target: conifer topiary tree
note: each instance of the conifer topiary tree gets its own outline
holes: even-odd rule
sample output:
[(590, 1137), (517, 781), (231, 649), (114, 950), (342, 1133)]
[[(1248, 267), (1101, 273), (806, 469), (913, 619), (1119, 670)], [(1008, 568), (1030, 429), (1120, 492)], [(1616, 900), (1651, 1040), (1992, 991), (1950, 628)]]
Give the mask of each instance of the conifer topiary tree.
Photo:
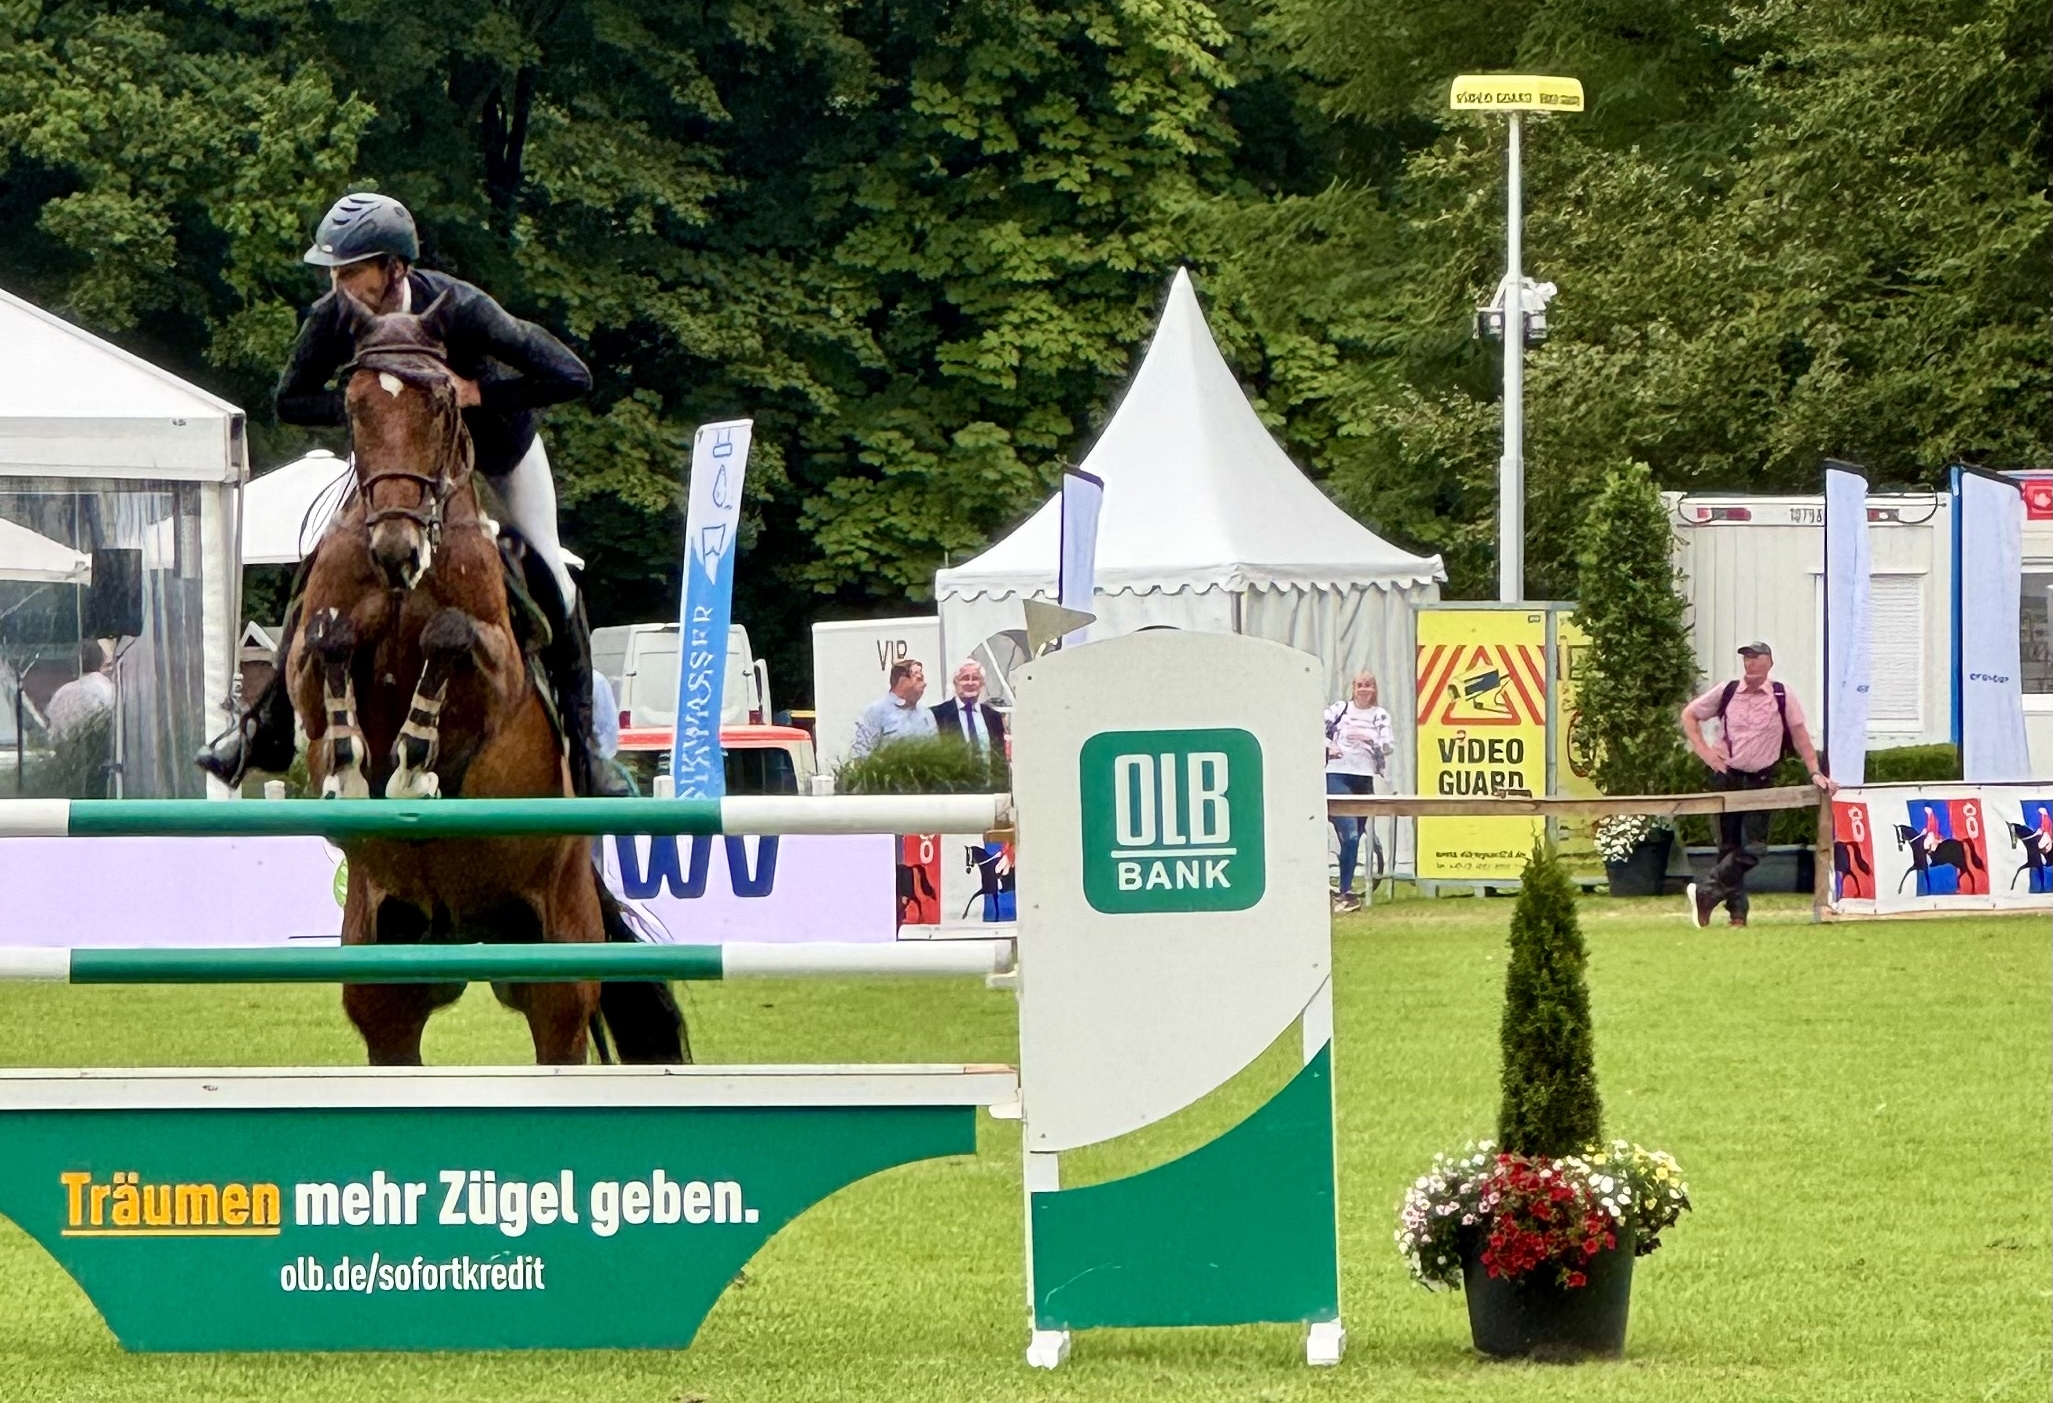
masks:
[(1586, 954), (1578, 923), (1574, 891), (1557, 856), (1543, 838), (1534, 848), (1525, 867), (1511, 923), (1501, 1031), (1502, 1065), (1498, 1141), (1502, 1151), (1530, 1156), (1556, 1157), (1580, 1153), (1601, 1138), (1601, 1103), (1597, 1089), (1589, 1001), (1585, 977)]
[(1591, 640), (1578, 696), (1579, 742), (1596, 750), (1595, 780), (1606, 794), (1664, 793), (1672, 789), (1685, 751), (1676, 714), (1693, 693), (1698, 675), (1683, 598), (1676, 588), (1668, 515), (1646, 464), (1632, 461), (1608, 473), (1580, 536), (1577, 623)]

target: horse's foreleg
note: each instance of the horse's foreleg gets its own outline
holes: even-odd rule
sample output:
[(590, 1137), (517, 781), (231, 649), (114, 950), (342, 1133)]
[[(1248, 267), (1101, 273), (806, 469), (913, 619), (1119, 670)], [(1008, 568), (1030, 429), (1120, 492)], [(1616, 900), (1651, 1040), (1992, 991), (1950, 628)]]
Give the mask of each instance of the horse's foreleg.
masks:
[(317, 612), (307, 621), (305, 639), (320, 665), (326, 728), (321, 742), (326, 754), (321, 790), (322, 798), (368, 799), (370, 791), (366, 772), (367, 748), (358, 719), (350, 666), (356, 645), (356, 633), (348, 617), (331, 608)]
[(439, 753), (439, 722), (450, 678), (459, 665), (468, 661), (478, 636), (473, 619), (459, 609), (447, 608), (436, 614), (423, 629), (420, 641), (426, 659), (409, 708), (409, 713), (391, 750), (395, 767), (385, 787), (386, 798), (421, 799), (438, 797), (441, 791), (439, 778), (434, 769)]

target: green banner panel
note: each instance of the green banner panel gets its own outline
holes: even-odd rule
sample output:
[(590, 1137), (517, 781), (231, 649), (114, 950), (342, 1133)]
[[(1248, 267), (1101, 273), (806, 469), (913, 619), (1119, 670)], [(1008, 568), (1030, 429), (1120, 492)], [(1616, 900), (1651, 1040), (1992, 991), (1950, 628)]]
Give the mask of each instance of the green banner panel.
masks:
[(973, 1106), (737, 1108), (162, 1110), (0, 1111), (0, 1210), (44, 1246), (93, 1300), (124, 1347), (135, 1350), (418, 1350), (684, 1347), (741, 1266), (786, 1222), (841, 1187), (891, 1165), (975, 1151)]
[(1337, 1320), (1338, 1274), (1330, 1043), (1284, 1089), (1226, 1134), (1180, 1158), (1137, 1175), (1077, 1189), (1033, 1193), (1031, 1207), (1035, 1327), (1042, 1330)]

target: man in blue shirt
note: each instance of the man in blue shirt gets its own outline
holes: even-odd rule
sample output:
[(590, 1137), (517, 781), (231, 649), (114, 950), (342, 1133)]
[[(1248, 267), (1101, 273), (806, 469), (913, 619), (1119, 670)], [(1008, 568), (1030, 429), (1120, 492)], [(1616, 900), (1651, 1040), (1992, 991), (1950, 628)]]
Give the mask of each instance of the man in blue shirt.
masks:
[(894, 663), (889, 674), (889, 690), (860, 714), (856, 723), (850, 751), (851, 758), (862, 758), (881, 745), (900, 738), (937, 735), (937, 727), (933, 713), (919, 704), (925, 690), (924, 670), (920, 662), (908, 659)]

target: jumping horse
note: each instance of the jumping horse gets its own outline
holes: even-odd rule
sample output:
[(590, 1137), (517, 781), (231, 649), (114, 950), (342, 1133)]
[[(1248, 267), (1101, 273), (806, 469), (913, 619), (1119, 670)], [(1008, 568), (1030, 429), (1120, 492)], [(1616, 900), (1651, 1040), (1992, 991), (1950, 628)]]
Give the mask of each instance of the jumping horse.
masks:
[[(515, 623), (498, 526), (481, 506), (472, 449), (443, 347), (445, 296), (419, 314), (376, 315), (343, 293), (356, 353), (342, 373), (354, 451), (355, 492), (319, 544), (305, 580), (286, 670), (293, 706), (310, 742), (309, 772), (325, 798), (539, 797), (572, 793), (566, 752)], [(349, 843), (342, 940), (349, 945), (456, 941), (587, 942), (632, 938), (597, 874), (584, 838), (417, 841), (366, 839)], [(665, 984), (571, 983), (496, 985), (500, 1001), (526, 1015), (539, 1063), (583, 1063), (595, 1039), (605, 1055), (600, 1013), (624, 1061), (685, 1061), (681, 1018)], [(345, 985), (343, 1003), (376, 1065), (417, 1065), (429, 1014), (459, 997), (465, 985)]]

